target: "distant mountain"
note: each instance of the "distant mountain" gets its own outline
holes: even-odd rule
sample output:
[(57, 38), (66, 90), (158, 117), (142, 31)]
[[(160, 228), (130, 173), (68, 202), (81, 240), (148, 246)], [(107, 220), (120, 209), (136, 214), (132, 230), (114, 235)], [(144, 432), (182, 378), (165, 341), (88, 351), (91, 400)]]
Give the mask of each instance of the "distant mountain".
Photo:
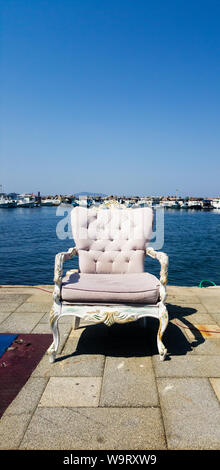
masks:
[(75, 196), (83, 196), (98, 197), (106, 197), (107, 195), (102, 193), (98, 193), (86, 192), (78, 192), (80, 193), (75, 193)]

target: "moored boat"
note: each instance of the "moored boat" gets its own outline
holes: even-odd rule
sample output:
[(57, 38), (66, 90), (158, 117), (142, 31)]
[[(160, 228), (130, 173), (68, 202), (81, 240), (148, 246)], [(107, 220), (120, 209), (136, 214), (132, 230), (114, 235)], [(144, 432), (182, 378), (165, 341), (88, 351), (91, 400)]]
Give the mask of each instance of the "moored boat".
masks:
[(41, 206), (45, 206), (49, 207), (52, 206), (56, 206), (60, 205), (60, 200), (58, 199), (53, 199), (47, 198), (49, 199), (41, 199)]
[(212, 200), (211, 203), (213, 208), (216, 209), (220, 209), (220, 198), (216, 198)]
[(185, 201), (181, 204), (180, 208), (183, 209), (188, 209), (189, 207), (188, 202)]
[(8, 200), (4, 199), (5, 198), (0, 198), (0, 208), (8, 208), (9, 207), (9, 203)]
[(20, 199), (17, 202), (17, 207), (20, 208), (33, 208), (35, 205), (35, 200), (32, 198), (28, 197), (24, 197)]

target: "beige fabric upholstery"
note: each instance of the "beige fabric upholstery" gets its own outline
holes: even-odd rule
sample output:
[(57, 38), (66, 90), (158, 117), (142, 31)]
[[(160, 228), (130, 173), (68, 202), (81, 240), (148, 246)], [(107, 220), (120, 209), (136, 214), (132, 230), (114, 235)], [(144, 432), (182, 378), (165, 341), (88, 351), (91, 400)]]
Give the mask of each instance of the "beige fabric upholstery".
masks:
[(146, 246), (152, 236), (153, 212), (151, 208), (121, 209), (101, 209), (93, 208), (75, 207), (71, 213), (71, 221), (73, 237), (79, 254), (79, 268), (81, 273), (100, 274), (115, 273), (113, 274), (132, 273), (144, 273), (144, 263)]
[(156, 277), (148, 273), (118, 274), (99, 274), (75, 273), (71, 275), (63, 278), (62, 289), (61, 293), (63, 301), (72, 302), (82, 302), (121, 303), (145, 303), (153, 305), (157, 303), (159, 296), (159, 292), (160, 282)]

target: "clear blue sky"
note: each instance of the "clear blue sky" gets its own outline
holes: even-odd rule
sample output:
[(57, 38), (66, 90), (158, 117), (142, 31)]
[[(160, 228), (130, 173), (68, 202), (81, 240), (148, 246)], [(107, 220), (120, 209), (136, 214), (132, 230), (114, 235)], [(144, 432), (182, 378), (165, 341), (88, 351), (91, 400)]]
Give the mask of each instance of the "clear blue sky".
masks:
[(1, 153), (0, 182), (6, 192), (41, 191), (42, 194), (73, 193), (80, 191), (102, 192), (107, 194), (146, 195), (175, 194), (177, 188), (180, 195), (210, 196), (220, 196), (220, 2), (212, 0), (165, 0), (0, 0), (1, 10)]

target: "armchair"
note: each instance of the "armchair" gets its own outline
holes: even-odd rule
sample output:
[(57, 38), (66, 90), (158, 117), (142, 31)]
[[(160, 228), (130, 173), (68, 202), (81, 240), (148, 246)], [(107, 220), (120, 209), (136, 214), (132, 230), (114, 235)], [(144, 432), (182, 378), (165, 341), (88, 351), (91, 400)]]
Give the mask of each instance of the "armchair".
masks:
[[(168, 267), (168, 256), (147, 246), (152, 234), (153, 212), (151, 208), (127, 208), (113, 201), (109, 206), (103, 206), (89, 208), (81, 207), (74, 207), (71, 213), (71, 221), (73, 236), (76, 246), (66, 252), (58, 253), (55, 258), (53, 304), (50, 314), (50, 324), (53, 335), (53, 342), (48, 351), (50, 362), (54, 362), (59, 345), (59, 334), (58, 321), (64, 315), (75, 315), (75, 328), (79, 327), (80, 319), (97, 323), (104, 322), (108, 327), (115, 323), (124, 323), (134, 321), (147, 316), (156, 318), (160, 321), (157, 336), (157, 346), (161, 361), (165, 359), (167, 351), (162, 341), (162, 337), (168, 323), (168, 312), (165, 304)], [(159, 261), (161, 266), (160, 279), (144, 271), (144, 264), (145, 256), (149, 256)], [(63, 278), (63, 263), (75, 256), (79, 256), (79, 270), (69, 270)]]

